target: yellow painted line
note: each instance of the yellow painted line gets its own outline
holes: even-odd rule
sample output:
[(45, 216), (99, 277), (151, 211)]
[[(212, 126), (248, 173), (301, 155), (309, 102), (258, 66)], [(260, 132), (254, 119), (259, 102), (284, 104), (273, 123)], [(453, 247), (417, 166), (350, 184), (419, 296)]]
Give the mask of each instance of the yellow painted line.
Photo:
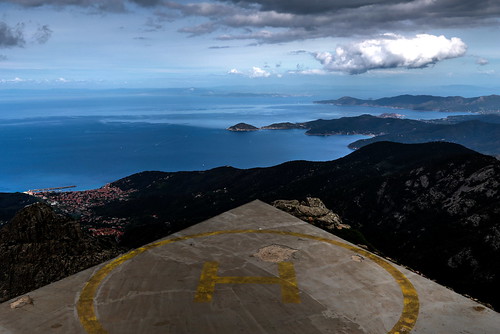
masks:
[(300, 303), (299, 289), (297, 285), (295, 271), (293, 263), (287, 262), (278, 263), (278, 267), (279, 277), (240, 276), (242, 277), (232, 276), (218, 276), (217, 274), (219, 265), (218, 262), (206, 262), (200, 276), (200, 280), (194, 300), (196, 302), (202, 303), (211, 301), (214, 293), (216, 284), (279, 284), (281, 287), (282, 299), (283, 303)]
[(278, 270), (280, 279), (282, 298), (283, 303), (301, 303), (296, 277), (295, 270), (293, 263), (289, 262), (282, 262), (278, 264)]
[(271, 230), (257, 230), (249, 229), (245, 230), (215, 231), (179, 237), (160, 241), (146, 245), (115, 259), (101, 268), (91, 277), (82, 290), (77, 305), (78, 316), (82, 325), (88, 334), (110, 334), (107, 330), (103, 328), (97, 317), (95, 310), (94, 299), (99, 286), (106, 277), (117, 267), (127, 261), (144, 252), (153, 248), (180, 241), (196, 238), (214, 236), (224, 234), (238, 234), (249, 233), (272, 234), (287, 236), (294, 236), (300, 238), (305, 238), (327, 243), (344, 248), (359, 254), (371, 260), (383, 268), (393, 277), (400, 287), (403, 297), (403, 307), (401, 315), (398, 321), (387, 334), (399, 334), (408, 333), (412, 330), (416, 323), (419, 311), (419, 301), (417, 292), (411, 282), (396, 268), (388, 262), (369, 252), (361, 248), (338, 241), (316, 236), (294, 232)]

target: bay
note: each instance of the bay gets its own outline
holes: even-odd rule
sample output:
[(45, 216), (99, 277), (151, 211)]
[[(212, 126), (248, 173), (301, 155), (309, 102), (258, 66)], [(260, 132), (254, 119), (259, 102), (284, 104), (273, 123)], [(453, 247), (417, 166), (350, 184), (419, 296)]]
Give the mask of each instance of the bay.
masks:
[[(178, 171), (203, 170), (225, 165), (241, 168), (266, 167), (292, 160), (324, 161), (337, 159), (351, 152), (346, 145), (365, 136), (306, 136), (303, 130), (264, 130), (240, 133), (227, 131), (226, 127), (242, 122), (262, 126), (284, 121), (301, 122), (322, 118), (327, 119), (364, 114), (378, 115), (385, 112), (395, 112), (391, 109), (362, 107), (341, 108), (337, 106), (313, 104), (320, 97), (255, 94), (215, 94), (211, 91), (187, 90), (98, 91), (9, 91), (0, 93), (0, 192), (26, 191), (30, 189), (76, 185), (78, 190), (97, 188), (123, 177), (145, 170)], [(451, 114), (397, 110), (409, 118), (441, 118)]]

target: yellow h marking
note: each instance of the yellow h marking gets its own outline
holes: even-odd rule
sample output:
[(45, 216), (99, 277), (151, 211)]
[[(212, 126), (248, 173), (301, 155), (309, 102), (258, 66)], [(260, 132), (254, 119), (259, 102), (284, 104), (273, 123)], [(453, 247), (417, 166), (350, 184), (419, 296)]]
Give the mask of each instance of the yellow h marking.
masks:
[(289, 262), (284, 262), (278, 263), (278, 267), (279, 277), (258, 277), (246, 276), (238, 277), (228, 276), (222, 277), (217, 275), (219, 264), (216, 262), (205, 262), (202, 273), (201, 272), (200, 280), (194, 300), (196, 302), (209, 302), (212, 300), (216, 284), (277, 284), (281, 285), (282, 303), (300, 303), (299, 289), (297, 285), (295, 271), (293, 263)]

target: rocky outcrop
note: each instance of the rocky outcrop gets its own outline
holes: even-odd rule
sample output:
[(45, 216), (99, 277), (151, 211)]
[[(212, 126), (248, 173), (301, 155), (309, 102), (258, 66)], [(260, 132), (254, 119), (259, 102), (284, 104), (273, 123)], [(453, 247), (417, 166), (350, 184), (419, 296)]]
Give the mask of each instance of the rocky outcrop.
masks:
[(245, 123), (239, 123), (237, 124), (232, 126), (228, 128), (227, 129), (227, 130), (237, 132), (242, 132), (255, 131), (260, 129), (252, 125)]
[(272, 205), (279, 209), (291, 214), (300, 219), (327, 230), (333, 230), (337, 229), (350, 228), (350, 226), (342, 223), (340, 216), (329, 210), (319, 198), (314, 198), (308, 197), (303, 201), (299, 202), (298, 200), (277, 200), (272, 203)]
[(121, 251), (111, 242), (107, 242), (89, 237), (82, 232), (78, 223), (66, 216), (57, 213), (49, 205), (42, 203), (35, 203), (19, 211), (13, 219), (1, 229), (0, 238), (0, 302), (7, 300), (78, 272), (91, 266), (96, 265), (118, 255)]

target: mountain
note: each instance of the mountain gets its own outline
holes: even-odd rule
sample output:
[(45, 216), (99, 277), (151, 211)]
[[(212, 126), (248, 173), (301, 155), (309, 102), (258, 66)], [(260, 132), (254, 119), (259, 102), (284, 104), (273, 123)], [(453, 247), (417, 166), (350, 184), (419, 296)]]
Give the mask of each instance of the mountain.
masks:
[(372, 100), (364, 100), (346, 96), (335, 100), (324, 100), (314, 102), (321, 104), (331, 104), (349, 106), (357, 105), (362, 106), (382, 107), (428, 111), (459, 112), (500, 113), (500, 95), (494, 95), (466, 98), (459, 96), (442, 97), (427, 95), (401, 95), (394, 97), (388, 97)]

